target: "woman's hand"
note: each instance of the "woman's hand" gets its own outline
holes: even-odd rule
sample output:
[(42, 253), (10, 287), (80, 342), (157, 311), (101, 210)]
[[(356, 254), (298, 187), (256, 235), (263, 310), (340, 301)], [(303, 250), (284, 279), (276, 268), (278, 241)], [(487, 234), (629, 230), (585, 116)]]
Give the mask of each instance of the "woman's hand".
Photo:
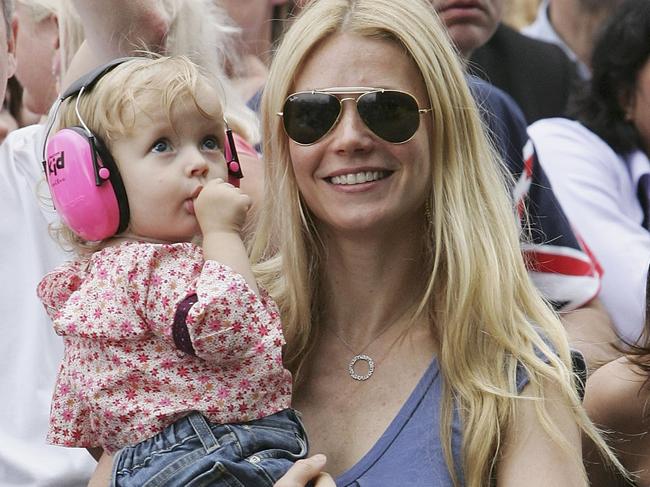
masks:
[(275, 483), (274, 487), (305, 487), (309, 481), (313, 481), (312, 487), (336, 487), (335, 483), (329, 474), (322, 472), (326, 462), (326, 457), (321, 454), (317, 454), (308, 458), (296, 462), (279, 481)]

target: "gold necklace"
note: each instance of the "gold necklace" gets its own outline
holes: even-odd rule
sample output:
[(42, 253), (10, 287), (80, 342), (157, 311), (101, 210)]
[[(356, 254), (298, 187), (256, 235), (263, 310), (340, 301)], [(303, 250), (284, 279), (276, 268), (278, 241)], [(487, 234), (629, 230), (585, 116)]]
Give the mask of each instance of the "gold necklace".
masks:
[[(329, 328), (336, 338), (354, 355), (348, 365), (348, 371), (351, 378), (358, 381), (366, 381), (373, 375), (376, 365), (375, 360), (366, 353), (357, 353), (348, 342), (341, 337), (339, 333), (333, 328)], [(392, 322), (380, 331), (380, 333), (371, 339), (361, 350), (362, 351), (366, 350), (387, 331), (396, 323)], [(354, 370), (358, 362), (365, 362), (368, 370), (365, 374), (359, 374)]]

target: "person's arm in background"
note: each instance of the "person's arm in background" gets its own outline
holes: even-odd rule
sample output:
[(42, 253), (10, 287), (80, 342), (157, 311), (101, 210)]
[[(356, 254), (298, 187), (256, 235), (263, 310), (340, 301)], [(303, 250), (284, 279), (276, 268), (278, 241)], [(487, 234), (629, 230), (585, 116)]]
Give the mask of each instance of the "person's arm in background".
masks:
[(622, 354), (613, 346), (620, 343), (616, 334), (610, 317), (599, 298), (595, 298), (580, 307), (571, 311), (560, 313), (560, 317), (568, 333), (570, 345), (581, 352), (586, 359), (589, 375), (603, 365), (618, 358)]
[(164, 44), (171, 20), (166, 15), (164, 9), (160, 8), (160, 0), (113, 0), (109, 2), (102, 0), (71, 0), (84, 25), (85, 40), (75, 55), (66, 72), (61, 87), (65, 87), (84, 73), (115, 58), (131, 55), (136, 49), (145, 49), (155, 52), (160, 52)]

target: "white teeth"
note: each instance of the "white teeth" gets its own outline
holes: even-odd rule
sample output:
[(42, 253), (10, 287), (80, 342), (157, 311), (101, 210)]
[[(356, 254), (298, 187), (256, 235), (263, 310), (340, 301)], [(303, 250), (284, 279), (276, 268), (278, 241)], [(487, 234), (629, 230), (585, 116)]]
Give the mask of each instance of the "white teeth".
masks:
[(366, 172), (361, 172), (350, 174), (332, 177), (330, 180), (332, 184), (341, 185), (348, 185), (359, 184), (374, 181), (385, 178), (387, 174), (385, 171), (368, 171)]

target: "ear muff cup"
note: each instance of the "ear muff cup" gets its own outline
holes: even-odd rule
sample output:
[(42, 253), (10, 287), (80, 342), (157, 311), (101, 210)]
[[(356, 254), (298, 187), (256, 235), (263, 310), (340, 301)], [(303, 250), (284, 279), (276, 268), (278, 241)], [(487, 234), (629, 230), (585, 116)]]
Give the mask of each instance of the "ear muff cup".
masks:
[(103, 142), (95, 135), (89, 136), (82, 127), (69, 127), (57, 132), (46, 144), (46, 174), (54, 205), (66, 225), (77, 234), (88, 241), (98, 241), (108, 238), (125, 230), (129, 221), (129, 206), (123, 183), (116, 164)]

